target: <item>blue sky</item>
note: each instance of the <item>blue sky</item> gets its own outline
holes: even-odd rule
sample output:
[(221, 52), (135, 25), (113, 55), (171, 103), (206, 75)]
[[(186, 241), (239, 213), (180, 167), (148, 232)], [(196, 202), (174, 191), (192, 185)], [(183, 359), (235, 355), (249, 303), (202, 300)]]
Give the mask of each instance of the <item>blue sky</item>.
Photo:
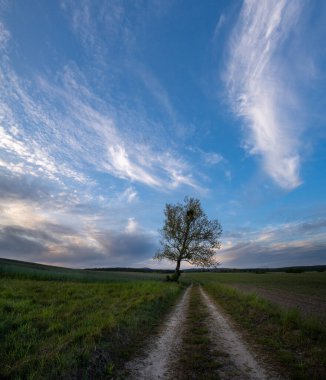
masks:
[(326, 3), (322, 1), (258, 0), (236, 1), (96, 1), (92, 0), (32, 1), (13, 1), (0, 0), (0, 257), (75, 267), (114, 266), (169, 267), (169, 263), (152, 261), (159, 240), (158, 229), (162, 227), (164, 204), (180, 202), (187, 195), (199, 198), (209, 218), (218, 218), (223, 227), (222, 249), (216, 254), (224, 267), (276, 267), (280, 266), (326, 264), (326, 127)]

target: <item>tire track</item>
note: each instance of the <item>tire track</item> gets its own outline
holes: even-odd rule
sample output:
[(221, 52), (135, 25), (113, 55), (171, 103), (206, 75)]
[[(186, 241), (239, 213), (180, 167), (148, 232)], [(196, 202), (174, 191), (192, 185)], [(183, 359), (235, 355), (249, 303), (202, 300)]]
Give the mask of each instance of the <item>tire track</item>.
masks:
[[(161, 334), (151, 342), (143, 354), (126, 364), (125, 368), (128, 374), (127, 380), (153, 380), (184, 379), (186, 374), (191, 379), (197, 379), (196, 373), (189, 373), (192, 364), (185, 361), (180, 362), (180, 354), (185, 352), (186, 319), (191, 317), (189, 306), (191, 297), (194, 297), (194, 288), (190, 285), (163, 325)], [(206, 316), (200, 320), (200, 326), (207, 326), (211, 342), (216, 356), (214, 360), (217, 361), (218, 366), (212, 367), (207, 379), (216, 378), (228, 380), (274, 380), (282, 378), (271, 371), (261, 360), (255, 357), (241, 337), (234, 329), (221, 309), (210, 298), (199, 285), (200, 297), (200, 303)], [(207, 367), (199, 378), (205, 378), (203, 373), (207, 373)]]
[(219, 371), (220, 379), (232, 379), (243, 380), (247, 379), (254, 380), (264, 380), (279, 379), (279, 377), (267, 371), (265, 365), (258, 362), (238, 333), (233, 329), (227, 318), (223, 316), (223, 313), (216, 303), (213, 302), (200, 286), (200, 290), (204, 304), (206, 305), (210, 315), (210, 319), (208, 325), (211, 332), (211, 336), (215, 343), (218, 350), (225, 353), (225, 363)]
[(147, 349), (144, 356), (135, 359), (128, 363), (127, 362), (126, 368), (129, 373), (128, 380), (146, 380), (167, 379), (169, 378), (172, 365), (178, 357), (178, 352), (180, 349), (182, 338), (183, 328), (188, 309), (191, 286), (186, 289), (186, 290), (181, 300), (174, 309), (163, 326), (162, 332), (159, 336)]

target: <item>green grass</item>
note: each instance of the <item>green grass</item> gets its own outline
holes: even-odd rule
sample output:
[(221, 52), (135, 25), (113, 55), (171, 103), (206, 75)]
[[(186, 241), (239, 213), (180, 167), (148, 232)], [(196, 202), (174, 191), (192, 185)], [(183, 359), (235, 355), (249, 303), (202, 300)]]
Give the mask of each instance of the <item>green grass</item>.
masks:
[(31, 279), (24, 277), (24, 267), (21, 271), (16, 277), (5, 276), (0, 279), (0, 355), (1, 359), (0, 378), (29, 379), (109, 378), (113, 377), (118, 378), (123, 365), (143, 343), (144, 339), (156, 329), (165, 314), (180, 295), (182, 288), (176, 284), (157, 281), (135, 281), (131, 275), (124, 273), (124, 282), (103, 281), (102, 277), (96, 283), (94, 278), (85, 282), (69, 281), (67, 276), (63, 281), (55, 280), (48, 268), (51, 281), (44, 281), (37, 278)]
[(185, 273), (182, 275), (183, 281), (191, 282), (196, 281), (200, 282), (205, 281), (216, 281), (222, 284), (230, 285), (235, 284), (256, 286), (269, 289), (282, 290), (299, 294), (319, 296), (326, 298), (326, 272), (313, 272), (295, 273), (273, 272), (271, 273), (258, 274), (254, 273)]
[(255, 295), (244, 295), (234, 290), (219, 284), (210, 283), (205, 285), (205, 289), (211, 294), (234, 319), (244, 327), (259, 344), (275, 358), (276, 362), (290, 374), (290, 378), (297, 379), (317, 379), (326, 378), (326, 328), (321, 324), (314, 320), (306, 320), (301, 318), (296, 310), (284, 310)]
[(88, 282), (117, 282), (135, 280), (161, 280), (165, 279), (165, 274), (155, 273), (131, 272), (101, 271), (65, 268), (32, 263), (13, 260), (1, 259), (0, 257), (0, 277), (37, 280), (52, 281), (65, 281)]
[[(281, 373), (285, 373), (292, 379), (317, 379), (326, 378), (326, 327), (317, 320), (302, 318), (297, 311), (292, 309), (288, 310), (281, 308), (254, 294), (246, 295), (226, 285), (231, 285), (232, 283), (253, 285), (262, 284), (267, 287), (280, 289), (284, 287), (289, 291), (297, 292), (297, 289), (305, 289), (306, 294), (314, 293), (323, 294), (324, 273), (282, 274), (275, 273), (261, 275), (244, 273), (226, 274), (200, 273), (184, 276), (184, 281), (199, 281), (208, 292), (239, 324), (248, 334), (253, 343), (257, 344), (261, 347), (261, 351), (271, 357)], [(304, 280), (311, 279), (317, 290), (309, 283), (304, 284), (303, 279), (297, 281), (298, 277), (290, 278), (294, 276), (301, 276), (306, 275)]]

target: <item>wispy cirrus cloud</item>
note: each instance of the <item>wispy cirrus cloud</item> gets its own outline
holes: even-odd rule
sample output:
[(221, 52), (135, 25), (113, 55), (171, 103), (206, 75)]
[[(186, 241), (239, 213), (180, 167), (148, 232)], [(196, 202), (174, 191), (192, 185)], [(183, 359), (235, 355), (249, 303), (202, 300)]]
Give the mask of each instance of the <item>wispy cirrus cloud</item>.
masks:
[[(120, 43), (129, 44), (133, 37), (130, 28), (132, 23), (126, 10), (122, 2), (113, 0), (95, 3), (89, 0), (83, 0), (79, 1), (71, 0), (62, 0), (61, 7), (69, 19), (73, 31), (80, 39), (82, 44), (86, 47), (88, 52), (96, 53), (96, 59), (101, 59), (115, 43)], [(135, 4), (135, 8), (141, 10), (142, 8)]]
[[(54, 86), (43, 80), (42, 85), (47, 93), (55, 94), (65, 102), (63, 106), (68, 110), (69, 118), (64, 118), (69, 130), (74, 130), (77, 124), (79, 128), (77, 138), (70, 135), (66, 140), (72, 142), (68, 148), (72, 148), (81, 160), (86, 160), (98, 170), (109, 173), (118, 178), (141, 183), (164, 191), (184, 184), (193, 187), (199, 187), (192, 177), (191, 168), (181, 157), (167, 149), (165, 140), (147, 139), (148, 143), (143, 142), (143, 133), (147, 131), (151, 122), (147, 117), (138, 110), (132, 111), (123, 102), (118, 105), (116, 99), (110, 97), (109, 106), (88, 89), (83, 80), (75, 80), (73, 76), (78, 75), (71, 67), (63, 76), (63, 87)], [(93, 145), (92, 149), (85, 149), (89, 144)], [(94, 150), (98, 153), (95, 157)], [(88, 136), (92, 136), (91, 141)]]
[[(197, 186), (190, 173), (190, 167), (179, 157), (158, 146), (136, 141), (142, 138), (138, 134), (137, 123), (151, 123), (144, 115), (130, 111), (124, 103), (117, 104), (117, 99), (110, 98), (110, 107), (87, 87), (87, 80), (75, 65), (67, 66), (58, 75), (60, 83), (54, 84), (44, 77), (36, 77), (37, 89), (29, 93), (28, 83), (18, 77), (8, 64), (4, 64), (0, 71), (5, 84), (0, 99), (0, 118), (5, 126), (0, 129), (1, 140), (0, 145), (6, 153), (2, 158), (0, 164), (18, 174), (22, 172), (59, 181), (64, 177), (84, 183), (91, 183), (90, 179), (84, 174), (85, 166), (90, 165), (97, 170), (125, 180), (139, 182), (163, 191), (184, 184), (193, 187)], [(20, 106), (20, 113), (14, 112)]]
[[(2, 57), (0, 67), (0, 77), (2, 84), (0, 95), (1, 147), (0, 166), (14, 175), (30, 175), (58, 182), (75, 181), (85, 184), (92, 184), (92, 179), (88, 177), (88, 169), (110, 174), (114, 177), (128, 181), (140, 183), (164, 191), (183, 185), (199, 188), (191, 173), (192, 168), (179, 154), (167, 149), (168, 141), (164, 136), (165, 126), (152, 119), (136, 96), (131, 97), (116, 91), (119, 78), (114, 78), (116, 64), (107, 64), (107, 54), (116, 40), (120, 41), (123, 33), (126, 47), (133, 26), (128, 17), (136, 17), (138, 24), (142, 23), (145, 10), (137, 6), (135, 12), (127, 13), (125, 7), (118, 2), (112, 1), (99, 8), (87, 0), (83, 0), (81, 4), (71, 1), (62, 1), (62, 7), (71, 20), (73, 29), (82, 42), (85, 52), (91, 54), (97, 49), (94, 65), (98, 68), (104, 65), (109, 75), (113, 75), (112, 88), (106, 88), (105, 96), (96, 94), (91, 83), (95, 72), (77, 66), (73, 61), (53, 72), (53, 77), (35, 72), (29, 80), (17, 74), (11, 63), (11, 57), (5, 46), (11, 34), (2, 23), (0, 28), (2, 44), (5, 52)], [(141, 81), (150, 94), (155, 93), (157, 100), (167, 112), (175, 125), (176, 117), (166, 91), (148, 70), (143, 69)], [(130, 75), (138, 78), (139, 71)], [(123, 23), (125, 32), (121, 30)]]
[(214, 152), (206, 152), (208, 153), (204, 153), (204, 158), (206, 163), (210, 165), (214, 165), (218, 164), (224, 160), (223, 156), (221, 154)]
[(132, 203), (137, 201), (138, 199), (138, 194), (134, 187), (130, 186), (127, 189), (122, 192), (119, 196), (119, 200), (122, 202), (128, 201), (126, 202), (128, 203)]
[[(102, 169), (119, 178), (139, 182), (163, 191), (184, 185), (200, 189), (191, 173), (192, 167), (169, 147), (174, 137), (180, 138), (189, 132), (189, 127), (181, 122), (165, 88), (152, 71), (135, 57), (133, 42), (148, 21), (164, 13), (169, 4), (161, 5), (154, 3), (144, 5), (136, 4), (132, 7), (120, 2), (112, 1), (105, 3), (98, 10), (97, 5), (87, 0), (77, 3), (72, 0), (62, 1), (62, 7), (74, 32), (84, 47), (86, 53), (91, 54), (95, 66), (105, 66), (107, 72), (112, 78), (112, 91), (106, 91), (105, 105), (96, 96), (84, 91), (84, 78), (73, 79), (77, 71), (70, 67), (66, 71), (64, 81), (78, 85), (79, 89), (74, 94), (68, 89), (69, 96), (68, 103), (78, 111), (70, 110), (70, 115), (76, 115), (80, 124), (84, 124), (84, 120), (88, 120), (88, 125), (84, 129), (92, 127), (102, 140), (107, 141), (105, 154), (98, 165), (102, 165)], [(113, 85), (122, 78), (130, 85), (134, 94), (132, 98), (120, 93), (118, 87)], [(154, 110), (158, 106), (165, 120), (159, 122), (150, 113), (150, 107), (146, 107), (145, 102), (155, 102)], [(100, 105), (102, 112), (98, 112), (94, 104)], [(67, 87), (61, 96), (66, 97)], [(82, 100), (78, 94), (84, 94)]]
[(0, 23), (0, 49), (4, 49), (6, 46), (10, 38), (10, 33), (1, 21)]
[(282, 48), (287, 38), (294, 27), (303, 7), (303, 2), (295, 2), (284, 0), (245, 0), (230, 42), (228, 66), (225, 80), (231, 104), (235, 113), (246, 121), (246, 129), (245, 146), (249, 153), (261, 157), (264, 169), (275, 182), (285, 189), (292, 189), (300, 185), (300, 127), (295, 110), (295, 92), (288, 86), (287, 76), (290, 76), (293, 67), (288, 67), (286, 61), (286, 53)]
[(55, 107), (49, 100), (47, 94), (41, 93), (40, 89), (30, 88), (30, 83), (17, 75), (11, 66), (9, 57), (5, 51), (0, 62), (0, 77), (2, 85), (0, 93), (0, 166), (14, 175), (29, 175), (60, 183), (67, 179), (81, 183), (91, 183), (90, 179), (73, 165), (74, 160), (67, 160), (58, 150), (62, 145), (59, 139), (61, 121)]

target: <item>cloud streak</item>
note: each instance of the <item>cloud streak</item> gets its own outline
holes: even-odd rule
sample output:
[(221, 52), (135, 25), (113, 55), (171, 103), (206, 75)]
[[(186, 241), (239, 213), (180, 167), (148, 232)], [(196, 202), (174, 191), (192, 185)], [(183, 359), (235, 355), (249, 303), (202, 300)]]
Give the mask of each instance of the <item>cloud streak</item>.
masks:
[(131, 221), (130, 219), (126, 231), (121, 232), (104, 230), (100, 232), (87, 233), (85, 230), (84, 233), (75, 231), (70, 228), (63, 225), (49, 224), (39, 224), (37, 228), (32, 228), (20, 227), (12, 225), (3, 227), (0, 226), (0, 256), (13, 259), (33, 261), (43, 263), (67, 266), (79, 267), (96, 266), (136, 266), (152, 257), (157, 247), (155, 239), (151, 234), (145, 233), (130, 225)]
[(218, 256), (220, 257), (223, 266), (250, 267), (278, 267), (292, 265), (316, 265), (325, 263), (326, 237), (326, 218), (318, 218), (299, 222), (295, 222), (271, 226), (258, 230), (240, 229), (236, 232), (230, 232), (226, 231), (224, 234), (224, 241), (221, 252)]
[(283, 244), (279, 244), (267, 245), (260, 242), (254, 242), (238, 243), (232, 247), (223, 250), (221, 259), (223, 267), (251, 268), (260, 267), (271, 268), (298, 265), (321, 265), (326, 263), (323, 259), (326, 248), (326, 243), (310, 242), (305, 241), (301, 242), (294, 242)]
[[(41, 76), (36, 79), (38, 96), (34, 97), (29, 92), (26, 83), (18, 77), (8, 65), (3, 65), (1, 75), (5, 84), (0, 101), (0, 118), (5, 126), (0, 128), (0, 146), (6, 154), (0, 157), (0, 166), (11, 170), (13, 174), (28, 174), (40, 177), (46, 177), (50, 180), (60, 182), (64, 178), (84, 183), (91, 183), (91, 179), (84, 174), (85, 167), (90, 165), (97, 170), (108, 173), (118, 178), (138, 182), (163, 191), (183, 185), (198, 187), (191, 175), (189, 166), (174, 154), (165, 151), (154, 143), (154, 146), (137, 141), (142, 137), (136, 135), (137, 124), (144, 123), (150, 124), (150, 120), (140, 114), (131, 111), (122, 103), (118, 104), (116, 99), (110, 97), (109, 106), (88, 88), (86, 79), (75, 65), (66, 66), (59, 76), (61, 84), (54, 84)], [(20, 104), (22, 117), (18, 119), (14, 109)], [(30, 131), (26, 124), (35, 127)]]
[(300, 164), (300, 144), (299, 139), (300, 129), (297, 116), (290, 115), (294, 110), (296, 101), (294, 92), (286, 86), (287, 78), (293, 69), (286, 66), (286, 59), (281, 53), (286, 41), (297, 20), (302, 9), (302, 2), (293, 2), (285, 0), (245, 0), (229, 45), (229, 54), (228, 67), (225, 78), (230, 101), (234, 112), (245, 120), (246, 126), (245, 148), (251, 155), (257, 155), (261, 157), (264, 169), (271, 178), (281, 187), (289, 190), (299, 186), (301, 182), (299, 174)]

